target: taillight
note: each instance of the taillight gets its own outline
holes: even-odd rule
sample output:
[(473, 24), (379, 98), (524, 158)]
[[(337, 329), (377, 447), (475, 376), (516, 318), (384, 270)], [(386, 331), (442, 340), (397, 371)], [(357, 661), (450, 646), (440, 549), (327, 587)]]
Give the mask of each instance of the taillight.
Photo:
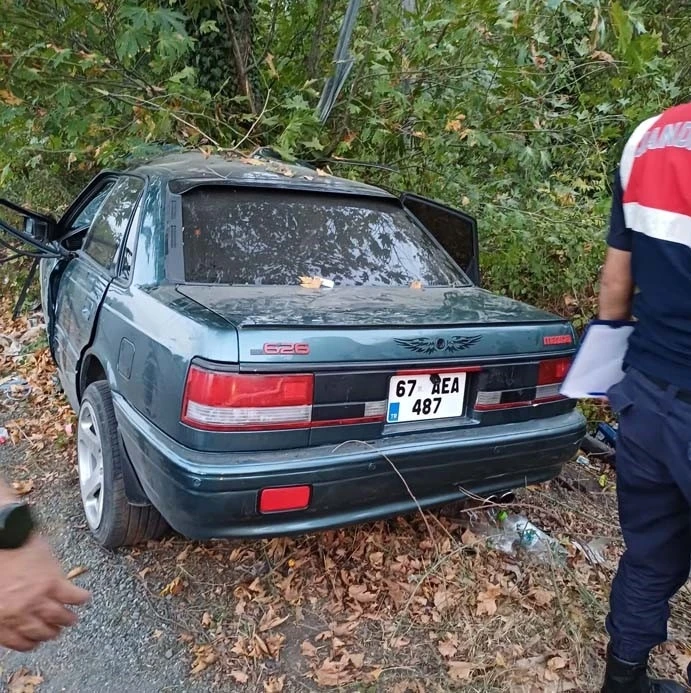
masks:
[(551, 359), (540, 362), (538, 374), (538, 383), (534, 400), (535, 403), (542, 403), (559, 400), (564, 398), (560, 393), (561, 386), (571, 365), (571, 358), (559, 358), (555, 359)]
[(555, 359), (551, 359), (540, 362), (538, 374), (538, 386), (557, 384), (561, 384), (564, 380), (571, 364), (571, 358), (559, 358)]
[(558, 358), (543, 361), (539, 363), (537, 385), (533, 388), (524, 388), (520, 390), (490, 391), (478, 391), (475, 407), (475, 411), (490, 411), (525, 407), (565, 399), (560, 393), (561, 384), (565, 378), (571, 364), (571, 358)]
[(274, 375), (230, 373), (210, 370), (194, 365), (189, 370), (183, 401), (182, 422), (192, 427), (205, 430), (265, 430), (309, 427), (311, 421), (314, 380), (312, 375)]

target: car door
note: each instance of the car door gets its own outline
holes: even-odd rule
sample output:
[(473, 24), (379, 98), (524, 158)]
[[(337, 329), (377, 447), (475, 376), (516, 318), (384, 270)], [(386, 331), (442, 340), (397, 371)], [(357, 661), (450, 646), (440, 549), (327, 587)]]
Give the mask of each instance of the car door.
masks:
[(62, 248), (68, 252), (67, 257), (48, 257), (41, 259), (39, 267), (41, 304), (47, 329), (49, 345), (54, 358), (56, 357), (55, 314), (60, 279), (72, 258), (68, 253), (78, 250), (84, 242), (84, 238), (96, 214), (116, 181), (114, 177), (106, 175), (96, 178), (75, 201), (62, 218), (56, 232), (60, 236), (54, 240)]
[[(113, 184), (93, 217), (81, 247), (64, 269), (60, 278), (55, 311), (55, 357), (65, 393), (74, 408), (78, 407), (77, 386), (77, 372), (83, 352), (90, 342), (99, 308), (116, 270), (119, 248), (126, 235), (144, 187), (144, 179), (128, 174), (122, 174), (113, 179)], [(85, 202), (85, 210), (92, 198)]]
[(459, 210), (454, 209), (429, 199), (410, 193), (405, 193), (401, 198), (401, 202), (405, 209), (421, 223), (460, 267), (475, 285), (480, 285), (479, 259), (479, 246), (476, 220), (471, 216)]

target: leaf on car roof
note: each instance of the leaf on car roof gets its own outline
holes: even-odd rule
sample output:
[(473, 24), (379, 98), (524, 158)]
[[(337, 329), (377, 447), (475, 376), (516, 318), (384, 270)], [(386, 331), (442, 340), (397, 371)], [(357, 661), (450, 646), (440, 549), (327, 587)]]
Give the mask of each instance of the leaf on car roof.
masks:
[(423, 283), (419, 280), (415, 280), (410, 284), (410, 288), (414, 289), (419, 290), (423, 288)]
[(321, 277), (315, 276), (312, 277), (308, 276), (299, 276), (300, 286), (304, 288), (333, 288), (334, 284), (333, 280), (329, 280)]
[(304, 288), (321, 288), (321, 278), (317, 277), (301, 276), (299, 278), (300, 282), (300, 286)]

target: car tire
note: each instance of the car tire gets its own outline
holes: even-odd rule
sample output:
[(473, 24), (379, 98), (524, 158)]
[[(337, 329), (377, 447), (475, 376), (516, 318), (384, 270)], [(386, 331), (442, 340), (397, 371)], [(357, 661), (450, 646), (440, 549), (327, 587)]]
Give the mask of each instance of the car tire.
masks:
[[(136, 544), (152, 539), (160, 538), (169, 527), (154, 506), (133, 506), (127, 500), (123, 476), (123, 454), (110, 389), (106, 382), (100, 381), (88, 386), (82, 399), (77, 429), (77, 441), (79, 477), (83, 505), (88, 526), (100, 545), (110, 548)], [(100, 489), (96, 488), (100, 481)]]

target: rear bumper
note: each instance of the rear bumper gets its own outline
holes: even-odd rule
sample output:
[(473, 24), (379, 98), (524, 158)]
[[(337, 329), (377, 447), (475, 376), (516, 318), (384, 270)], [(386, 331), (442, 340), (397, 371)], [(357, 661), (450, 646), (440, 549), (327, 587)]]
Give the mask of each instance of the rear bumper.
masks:
[[(485, 496), (553, 478), (576, 452), (585, 432), (585, 420), (577, 411), (550, 419), (468, 430), (402, 435), (366, 443), (353, 441), (339, 445), (255, 453), (206, 453), (182, 447), (151, 424), (120, 397), (114, 396), (115, 410), (126, 450), (147, 496), (175, 530), (188, 537), (198, 539), (225, 537), (262, 537), (306, 533), (414, 512), (418, 508), (442, 505), (466, 497), (468, 492)], [(304, 511), (261, 515), (257, 508), (259, 491), (264, 488), (305, 484), (313, 486), (310, 507)]]

